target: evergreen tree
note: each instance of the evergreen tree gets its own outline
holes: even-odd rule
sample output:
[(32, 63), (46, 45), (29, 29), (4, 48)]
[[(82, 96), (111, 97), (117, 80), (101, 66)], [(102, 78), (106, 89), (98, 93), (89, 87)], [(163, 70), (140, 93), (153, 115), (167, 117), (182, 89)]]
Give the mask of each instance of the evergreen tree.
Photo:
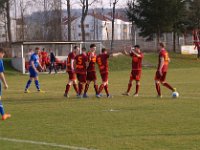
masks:
[(181, 15), (183, 15), (184, 10), (183, 12), (184, 5), (183, 4), (183, 0), (140, 0), (134, 1), (136, 0), (129, 0), (127, 4), (128, 7), (126, 11), (128, 17), (130, 21), (134, 21), (137, 26), (140, 30), (140, 35), (144, 37), (148, 37), (148, 39), (152, 39), (156, 34), (157, 42), (160, 42), (160, 38), (162, 34), (163, 33), (170, 32), (172, 31), (177, 32), (174, 30), (178, 23), (182, 22), (178, 19)]

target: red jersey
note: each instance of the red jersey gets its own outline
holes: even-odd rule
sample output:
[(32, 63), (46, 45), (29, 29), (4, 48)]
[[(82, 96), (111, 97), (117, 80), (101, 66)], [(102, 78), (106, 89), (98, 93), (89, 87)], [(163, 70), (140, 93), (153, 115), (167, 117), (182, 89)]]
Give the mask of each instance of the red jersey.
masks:
[(193, 31), (193, 38), (194, 44), (197, 49), (200, 49), (200, 44), (199, 37), (200, 39), (199, 35), (199, 32), (197, 31)]
[(44, 51), (41, 52), (42, 61), (47, 61), (48, 55), (48, 53)]
[(82, 74), (86, 74), (86, 70), (87, 72), (86, 68), (86, 64), (88, 59), (87, 55), (86, 55), (82, 53), (83, 54), (80, 54), (75, 57), (76, 63), (76, 73)]
[(87, 68), (87, 72), (92, 72), (95, 71), (93, 72), (97, 71), (95, 69), (96, 57), (97, 57), (95, 53), (92, 55), (92, 53), (90, 52), (87, 53), (89, 64), (89, 66)]
[(138, 53), (141, 57), (136, 56), (135, 54), (131, 52), (130, 55), (132, 58), (132, 70), (142, 70), (142, 60), (144, 56), (142, 52)]
[(161, 64), (161, 58), (164, 58), (164, 64), (162, 68), (162, 72), (167, 72), (168, 68), (169, 60), (169, 56), (167, 51), (163, 48), (159, 53), (158, 67), (158, 69), (157, 67), (158, 72)]
[(75, 59), (76, 55), (76, 54), (72, 52), (68, 54), (67, 63), (67, 71), (70, 72), (72, 71), (71, 64), (71, 60)]
[(107, 54), (101, 53), (103, 54), (99, 54), (97, 57), (97, 63), (99, 67), (100, 72), (101, 74), (104, 73), (108, 72), (108, 61), (109, 55)]

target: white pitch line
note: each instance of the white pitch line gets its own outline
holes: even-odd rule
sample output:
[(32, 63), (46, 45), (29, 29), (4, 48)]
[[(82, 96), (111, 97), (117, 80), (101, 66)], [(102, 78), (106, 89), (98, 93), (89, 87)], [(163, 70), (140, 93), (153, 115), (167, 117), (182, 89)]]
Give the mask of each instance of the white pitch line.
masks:
[(37, 145), (41, 145), (45, 146), (56, 147), (67, 149), (74, 150), (95, 150), (97, 149), (92, 149), (80, 147), (71, 146), (67, 145), (62, 145), (54, 143), (41, 142), (28, 140), (22, 140), (18, 139), (6, 138), (0, 137), (0, 141), (5, 141), (19, 143), (25, 143)]

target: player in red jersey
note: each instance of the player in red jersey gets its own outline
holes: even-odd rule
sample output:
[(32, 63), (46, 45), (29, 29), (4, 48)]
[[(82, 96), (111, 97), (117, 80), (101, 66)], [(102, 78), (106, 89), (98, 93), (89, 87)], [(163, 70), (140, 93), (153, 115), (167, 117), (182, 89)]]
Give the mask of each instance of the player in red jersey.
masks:
[(200, 31), (197, 29), (193, 31), (193, 35), (194, 45), (195, 45), (194, 49), (197, 49), (198, 53), (197, 54), (197, 59), (199, 59), (200, 57), (200, 38), (199, 40), (200, 36)]
[(106, 93), (108, 98), (109, 98), (113, 97), (109, 94), (108, 87), (108, 71), (109, 73), (108, 64), (108, 59), (110, 55), (108, 54), (106, 49), (104, 47), (102, 50), (102, 53), (97, 56), (97, 63), (99, 67), (100, 74), (102, 79), (102, 83), (99, 88), (98, 93), (96, 96), (98, 98), (102, 97), (100, 95), (100, 94), (102, 91), (104, 89)]
[(96, 59), (96, 46), (95, 44), (91, 44), (90, 47), (90, 51), (87, 53), (89, 64), (87, 68), (87, 83), (86, 83), (83, 97), (86, 98), (88, 97), (87, 93), (89, 86), (90, 82), (93, 81), (94, 83), (94, 88), (97, 96), (98, 90), (97, 80), (95, 67)]
[(69, 97), (68, 93), (71, 85), (73, 84), (73, 86), (77, 94), (78, 94), (78, 89), (76, 81), (76, 75), (74, 65), (74, 60), (76, 56), (76, 55), (79, 51), (81, 49), (77, 46), (75, 46), (74, 45), (73, 50), (72, 52), (68, 54), (67, 63), (67, 68), (66, 72), (67, 71), (69, 76), (69, 80), (66, 86), (66, 87), (65, 91), (64, 96), (68, 98)]
[(165, 48), (163, 43), (159, 43), (160, 49), (159, 54), (158, 65), (155, 77), (155, 83), (158, 96), (158, 98), (162, 98), (160, 86), (160, 83), (164, 86), (171, 90), (173, 92), (177, 90), (171, 86), (171, 85), (166, 82), (166, 78), (168, 67), (168, 63), (169, 65), (170, 59), (168, 53)]
[(48, 54), (45, 50), (45, 49), (44, 47), (41, 53), (40, 52), (41, 56), (41, 65), (43, 68), (45, 72), (46, 70), (46, 66), (48, 62)]
[(78, 85), (79, 89), (78, 96), (80, 98), (82, 98), (82, 94), (83, 86), (85, 85), (86, 81), (87, 66), (88, 58), (86, 52), (86, 48), (82, 48), (82, 54), (80, 54), (75, 57), (76, 69), (77, 78), (79, 82)]
[(131, 47), (130, 53), (127, 53), (125, 49), (124, 52), (124, 54), (130, 56), (132, 59), (132, 70), (131, 72), (129, 81), (127, 91), (121, 95), (125, 95), (129, 96), (131, 94), (129, 94), (131, 89), (133, 80), (137, 81), (136, 82), (136, 90), (134, 94), (134, 96), (138, 96), (138, 94), (140, 86), (140, 81), (142, 69), (142, 60), (144, 56), (140, 49), (140, 46), (139, 45), (135, 45), (133, 50)]

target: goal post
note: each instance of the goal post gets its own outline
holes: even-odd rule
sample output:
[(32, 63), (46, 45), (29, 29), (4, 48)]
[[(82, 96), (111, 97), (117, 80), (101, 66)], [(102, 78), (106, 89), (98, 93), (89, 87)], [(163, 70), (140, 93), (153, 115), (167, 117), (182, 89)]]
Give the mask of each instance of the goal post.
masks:
[[(28, 64), (30, 58), (28, 58), (31, 56), (28, 56), (30, 48), (31, 49), (34, 51), (36, 47), (38, 47), (42, 50), (43, 48), (48, 54), (49, 55), (51, 51), (52, 52), (55, 54), (57, 60), (58, 60), (64, 64), (66, 62), (68, 54), (70, 53), (75, 45), (80, 47), (80, 51), (84, 46), (88, 51), (90, 47), (90, 44), (96, 44), (97, 48), (97, 53), (100, 53), (102, 48), (102, 43), (100, 42), (16, 42), (12, 44), (12, 66), (17, 70), (23, 73), (24, 74), (28, 72), (28, 70), (26, 66), (26, 64)], [(58, 71), (63, 72), (65, 72), (65, 68), (63, 67)]]

